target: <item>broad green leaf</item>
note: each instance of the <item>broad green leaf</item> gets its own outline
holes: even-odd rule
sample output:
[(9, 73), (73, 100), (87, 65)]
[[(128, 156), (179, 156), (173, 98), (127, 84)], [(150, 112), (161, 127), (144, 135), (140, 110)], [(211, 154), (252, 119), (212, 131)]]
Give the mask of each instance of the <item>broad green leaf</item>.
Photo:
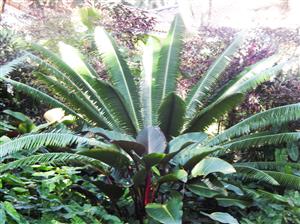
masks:
[(3, 207), (3, 208), (9, 217), (10, 217), (19, 224), (28, 224), (28, 222), (22, 218), (23, 217), (19, 214), (11, 203), (7, 201), (5, 201), (5, 203), (4, 201), (2, 205)]
[(164, 98), (162, 103), (158, 111), (158, 119), (159, 125), (161, 129), (167, 138), (169, 139), (172, 137), (177, 136), (180, 132), (184, 123), (185, 105), (184, 101), (178, 96), (174, 93), (170, 93), (166, 98)]
[(193, 156), (184, 164), (184, 168), (189, 170), (193, 168), (196, 164), (209, 155), (216, 151), (220, 150), (220, 148), (208, 147), (198, 147), (194, 149)]
[(220, 212), (216, 212), (209, 214), (202, 212), (200, 213), (208, 217), (213, 220), (217, 221), (221, 223), (230, 224), (239, 224), (239, 223), (234, 217), (227, 213)]
[(3, 114), (4, 113), (11, 116), (20, 121), (24, 122), (31, 121), (31, 119), (27, 116), (20, 112), (16, 112), (8, 109), (7, 110), (3, 110)]
[(234, 206), (239, 207), (241, 209), (245, 209), (251, 205), (251, 202), (240, 199), (228, 198), (221, 198), (217, 197), (215, 198), (217, 201), (219, 206), (225, 207), (229, 207)]
[(146, 127), (148, 128), (144, 128), (138, 135), (136, 141), (137, 139), (137, 142), (145, 146), (148, 154), (153, 153), (164, 153), (167, 145), (166, 139), (164, 135), (158, 127)]
[(143, 156), (142, 160), (144, 161), (146, 168), (148, 168), (148, 169), (153, 166), (157, 165), (159, 163), (164, 159), (165, 155), (166, 154), (158, 153), (152, 153), (148, 154), (144, 156)]
[(149, 216), (159, 222), (165, 224), (181, 224), (182, 222), (182, 213), (183, 215), (182, 208), (183, 204), (182, 202), (182, 198), (179, 194), (175, 194), (177, 195), (174, 195), (168, 200), (166, 204), (151, 203), (146, 206), (146, 211)]
[(191, 172), (192, 176), (193, 177), (202, 176), (206, 176), (211, 173), (214, 173), (219, 172), (225, 174), (235, 173), (236, 171), (234, 167), (232, 165), (225, 161), (221, 159), (212, 157), (208, 157), (210, 158), (205, 158), (195, 165)]
[(158, 181), (160, 183), (171, 182), (178, 181), (187, 182), (188, 173), (185, 170), (181, 169), (180, 169), (159, 178)]
[(208, 186), (203, 183), (198, 183), (200, 184), (189, 184), (187, 185), (187, 189), (191, 191), (193, 193), (199, 196), (208, 198), (212, 198), (218, 195), (223, 195), (223, 192), (219, 191), (216, 189), (212, 189), (208, 187)]

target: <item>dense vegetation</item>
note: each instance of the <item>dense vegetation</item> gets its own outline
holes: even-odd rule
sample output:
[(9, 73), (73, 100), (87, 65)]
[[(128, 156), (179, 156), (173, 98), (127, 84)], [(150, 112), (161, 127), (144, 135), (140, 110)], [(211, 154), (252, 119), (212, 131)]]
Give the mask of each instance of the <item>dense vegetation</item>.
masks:
[[(257, 113), (229, 127), (225, 126), (209, 131), (221, 119), (228, 119), (228, 113), (241, 104), (249, 91), (279, 74), (285, 65), (294, 63), (293, 59), (279, 60), (279, 55), (273, 55), (251, 65), (220, 86), (220, 79), (237, 51), (245, 41), (248, 33), (240, 33), (210, 66), (206, 72), (186, 94), (181, 94), (177, 87), (180, 77), (180, 54), (183, 47), (184, 27), (181, 17), (176, 15), (166, 38), (161, 39), (150, 36), (141, 38), (143, 51), (141, 68), (132, 70), (126, 61), (115, 41), (107, 31), (85, 20), (89, 33), (86, 39), (92, 48), (96, 48), (107, 71), (103, 79), (87, 61), (87, 57), (71, 46), (62, 42), (58, 45), (59, 55), (36, 43), (23, 43), (21, 54), (16, 55), (14, 59), (1, 66), (0, 78), (3, 85), (32, 98), (44, 105), (54, 109), (44, 115), (48, 123), (40, 124), (21, 113), (10, 110), (3, 110), (5, 120), (0, 122), (1, 194), (1, 205), (0, 216), (3, 223), (186, 223), (266, 223), (272, 221), (276, 223), (300, 223), (299, 211), (300, 199), (298, 191), (300, 187), (298, 146), (300, 135), (293, 124), (300, 119), (300, 103), (295, 103), (273, 108)], [(14, 79), (19, 67), (35, 76), (34, 83)]]

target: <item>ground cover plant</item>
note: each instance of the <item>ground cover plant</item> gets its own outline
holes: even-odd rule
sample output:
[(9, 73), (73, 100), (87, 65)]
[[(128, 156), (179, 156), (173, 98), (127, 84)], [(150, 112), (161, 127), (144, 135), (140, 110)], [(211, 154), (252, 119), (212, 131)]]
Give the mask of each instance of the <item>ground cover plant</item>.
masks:
[[(243, 42), (244, 34), (239, 35), (211, 66), (207, 72), (183, 99), (176, 92), (176, 85), (179, 74), (179, 58), (184, 32), (184, 27), (180, 16), (176, 16), (167, 37), (162, 42), (150, 37), (144, 47), (143, 68), (140, 77), (132, 75), (114, 41), (106, 31), (99, 27), (95, 29), (95, 44), (108, 70), (109, 80), (100, 80), (94, 69), (85, 62), (77, 50), (66, 44), (60, 43), (60, 57), (40, 45), (31, 44), (24, 56), (2, 67), (0, 78), (15, 88), (53, 107), (58, 107), (75, 116), (84, 127), (80, 132), (76, 133), (64, 130), (25, 135), (0, 144), (0, 157), (6, 161), (0, 168), (1, 172), (23, 168), (31, 165), (48, 163), (53, 165), (78, 164), (91, 166), (96, 170), (87, 180), (106, 196), (101, 200), (108, 211), (121, 219), (113, 222), (180, 223), (218, 221), (222, 223), (237, 223), (242, 214), (237, 213), (235, 218), (230, 214), (236, 206), (242, 210), (256, 206), (256, 198), (276, 200), (283, 204), (287, 202), (278, 194), (288, 188), (299, 189), (300, 179), (297, 175), (298, 164), (285, 161), (242, 161), (232, 156), (233, 152), (249, 149), (255, 150), (264, 146), (281, 145), (299, 140), (300, 133), (288, 131), (286, 124), (298, 120), (300, 116), (300, 103), (274, 108), (254, 115), (214, 136), (205, 133), (208, 127), (240, 103), (246, 93), (264, 81), (277, 74), (287, 62), (278, 62), (276, 55), (266, 59), (246, 69), (216, 92), (214, 86), (228, 65), (232, 56)], [(29, 58), (36, 66), (35, 76), (50, 88), (56, 98), (46, 94), (39, 90), (6, 77), (17, 65), (24, 62)], [(12, 161), (4, 159), (22, 150), (33, 153)], [(39, 150), (42, 146), (50, 149), (45, 152)], [(251, 181), (259, 181), (258, 185), (251, 185)]]

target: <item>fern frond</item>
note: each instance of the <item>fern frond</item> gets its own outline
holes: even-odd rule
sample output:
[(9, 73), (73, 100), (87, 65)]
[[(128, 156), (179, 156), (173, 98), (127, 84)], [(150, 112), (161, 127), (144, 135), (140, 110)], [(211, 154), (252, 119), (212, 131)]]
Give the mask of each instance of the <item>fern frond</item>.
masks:
[(41, 133), (39, 134), (32, 134), (26, 135), (19, 137), (7, 142), (0, 144), (0, 158), (1, 158), (19, 151), (24, 150), (34, 149), (38, 148), (42, 146), (65, 147), (69, 145), (77, 144), (81, 144), (94, 145), (100, 147), (109, 147), (111, 146), (100, 142), (96, 140), (83, 137), (68, 133)]
[(236, 174), (232, 174), (240, 178), (241, 178), (244, 180), (253, 180), (261, 182), (265, 182), (274, 185), (279, 185), (279, 184), (273, 177), (269, 175), (265, 172), (261, 170), (248, 166), (238, 163), (233, 165), (237, 172)]
[(157, 119), (157, 115), (154, 110), (153, 99), (153, 80), (158, 68), (157, 63), (158, 65), (159, 57), (160, 45), (159, 41), (154, 38), (149, 37), (143, 49), (143, 65), (142, 78), (140, 82), (141, 101), (141, 105), (143, 121), (143, 127), (147, 127), (152, 126), (156, 123)]
[[(154, 74), (154, 79), (152, 88), (153, 94), (153, 99), (152, 104), (154, 113), (157, 113), (160, 106), (162, 102), (170, 93), (175, 92), (176, 88), (176, 83), (179, 72), (179, 58), (183, 42), (184, 28), (184, 24), (182, 19), (180, 15), (176, 15), (174, 19), (168, 34), (167, 38), (163, 41), (159, 57), (158, 65), (156, 74)], [(156, 121), (154, 121), (154, 125), (157, 125)]]
[(103, 174), (107, 173), (106, 171), (107, 165), (103, 163), (96, 159), (81, 155), (69, 153), (48, 153), (44, 154), (41, 154), (35, 155), (20, 159), (17, 160), (0, 166), (0, 173), (2, 173), (6, 171), (18, 168), (24, 168), (24, 167), (36, 164), (40, 164), (61, 165), (70, 164), (70, 163), (74, 164), (89, 165), (95, 167), (99, 172), (100, 170)]
[[(106, 125), (105, 126), (112, 129), (118, 127), (107, 108), (103, 103), (101, 99), (96, 92), (86, 80), (79, 74), (75, 71), (66, 63), (58, 56), (45, 48), (39, 45), (35, 44), (30, 44), (30, 48), (44, 57), (52, 63), (60, 72), (59, 74), (53, 73), (57, 79), (62, 81), (66, 85), (73, 88), (69, 91), (73, 91), (75, 90), (77, 94), (79, 88), (82, 95), (86, 95), (85, 99), (87, 99), (89, 104), (92, 104), (95, 110), (98, 110), (102, 117), (101, 120), (103, 120)], [(32, 58), (35, 59), (37, 58)], [(46, 64), (41, 64), (44, 65)]]
[(97, 27), (95, 30), (95, 40), (97, 48), (101, 55), (103, 61), (108, 69), (110, 78), (114, 86), (118, 91), (121, 95), (125, 102), (126, 107), (130, 114), (133, 124), (135, 125), (136, 131), (140, 130), (142, 121), (141, 118), (140, 102), (140, 98), (137, 86), (135, 82), (134, 77), (131, 73), (130, 69), (121, 55), (113, 39), (109, 35), (103, 28)]
[(75, 115), (75, 116), (84, 120), (81, 115), (76, 112), (64, 104), (52, 97), (46, 94), (39, 90), (22, 83), (6, 78), (2, 78), (4, 81), (12, 85), (17, 91), (22, 92), (28, 95), (42, 103), (48, 105), (55, 107), (61, 108), (67, 112), (68, 113)]
[(197, 114), (195, 116), (188, 124), (187, 122), (187, 129), (183, 132), (191, 132), (202, 131), (206, 128), (211, 124), (231, 110), (238, 104), (242, 102), (244, 98), (243, 94), (239, 93), (235, 93), (235, 94), (222, 98), (212, 103), (202, 110)]
[(299, 163), (283, 162), (275, 162), (269, 161), (271, 162), (247, 162), (239, 163), (239, 164), (256, 168), (256, 169), (265, 170), (280, 171), (284, 169), (286, 167), (290, 167), (294, 169), (300, 170), (300, 165)]
[(8, 75), (12, 72), (19, 66), (22, 64), (23, 64), (28, 60), (28, 56), (26, 54), (13, 60), (5, 64), (0, 66), (0, 78), (2, 78)]
[(52, 92), (57, 94), (64, 99), (71, 105), (78, 110), (79, 113), (83, 114), (90, 120), (94, 121), (98, 125), (105, 128), (112, 128), (112, 127), (111, 123), (106, 120), (102, 110), (99, 111), (89, 99), (85, 97), (83, 92), (79, 91), (80, 92), (74, 92), (67, 88), (61, 83), (49, 77), (44, 74), (39, 72), (35, 72), (35, 74), (40, 80), (46, 84)]
[(283, 62), (272, 67), (264, 70), (259, 73), (255, 73), (255, 68), (247, 73), (243, 76), (235, 83), (227, 89), (221, 97), (224, 97), (228, 95), (232, 94), (236, 92), (246, 93), (251, 90), (255, 88), (264, 82), (277, 75), (281, 72), (282, 68), (287, 64), (287, 62)]
[(226, 68), (230, 64), (231, 58), (243, 42), (243, 34), (239, 34), (235, 39), (230, 45), (219, 57), (210, 67), (206, 74), (205, 74), (191, 90), (188, 94), (186, 101), (187, 107), (187, 111), (186, 118), (192, 118), (195, 114), (198, 108), (203, 106), (204, 100), (208, 99), (214, 85), (222, 73)]
[(300, 103), (293, 104), (274, 108), (273, 108), (263, 112), (254, 115), (242, 121), (226, 130), (222, 133), (211, 139), (207, 144), (211, 146), (214, 145), (220, 144), (225, 141), (238, 137), (244, 134), (248, 134), (251, 132), (255, 131), (272, 126), (277, 126), (293, 121), (300, 119)]
[(270, 134), (260, 136), (256, 136), (252, 137), (251, 135), (247, 138), (243, 138), (242, 140), (238, 140), (221, 145), (223, 148), (233, 150), (242, 150), (251, 148), (256, 147), (254, 148), (259, 147), (267, 145), (278, 145), (283, 143), (294, 142), (299, 140), (300, 138), (300, 132), (286, 132), (288, 133)]
[(284, 172), (270, 171), (263, 171), (274, 178), (280, 185), (281, 186), (294, 189), (300, 190), (300, 177), (295, 175), (283, 173)]

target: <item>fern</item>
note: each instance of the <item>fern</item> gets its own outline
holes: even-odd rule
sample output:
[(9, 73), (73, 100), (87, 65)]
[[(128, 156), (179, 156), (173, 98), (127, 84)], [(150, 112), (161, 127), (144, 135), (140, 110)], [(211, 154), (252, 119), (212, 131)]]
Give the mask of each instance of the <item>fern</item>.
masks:
[(212, 103), (202, 110), (187, 124), (187, 129), (183, 132), (188, 132), (201, 131), (205, 130), (210, 124), (216, 121), (222, 116), (223, 116), (228, 112), (231, 110), (244, 99), (243, 94), (239, 93), (237, 93), (226, 97), (222, 99), (222, 98)]
[(239, 163), (239, 164), (256, 168), (257, 169), (263, 170), (280, 171), (284, 169), (286, 167), (290, 167), (295, 169), (300, 170), (300, 165), (299, 163), (283, 162), (273, 162), (269, 161), (271, 162), (247, 162)]
[(226, 68), (229, 64), (231, 60), (230, 58), (236, 51), (239, 48), (243, 41), (243, 36), (241, 33), (231, 44), (219, 57), (211, 66), (207, 72), (198, 82), (191, 90), (188, 94), (186, 101), (187, 107), (187, 115), (186, 113), (187, 118), (192, 118), (195, 114), (198, 108), (203, 106), (204, 100), (208, 98), (212, 90), (212, 88), (222, 73)]
[(20, 159), (17, 160), (0, 166), (0, 172), (2, 173), (8, 170), (16, 169), (17, 168), (21, 168), (32, 165), (37, 164), (43, 164), (58, 165), (71, 164), (69, 163), (75, 164), (90, 165), (96, 168), (104, 174), (107, 173), (106, 169), (107, 167), (108, 166), (96, 159), (81, 155), (69, 153), (47, 153), (45, 154), (41, 154), (35, 155)]
[(100, 147), (108, 148), (111, 146), (104, 143), (91, 139), (83, 137), (68, 133), (41, 133), (39, 134), (31, 134), (22, 136), (5, 143), (0, 144), (0, 158), (1, 158), (14, 153), (22, 150), (26, 150), (35, 149), (43, 146), (66, 147), (67, 145), (80, 144), (94, 145)]
[(234, 165), (235, 170), (236, 168), (237, 174), (233, 174), (240, 178), (241, 178), (244, 180), (253, 180), (261, 182), (265, 182), (274, 185), (279, 185), (279, 184), (273, 177), (269, 175), (265, 172), (261, 170), (254, 168), (250, 166), (244, 165), (239, 163)]
[(26, 54), (13, 60), (5, 64), (0, 66), (0, 79), (3, 78), (8, 75), (12, 72), (19, 66), (23, 64), (28, 60), (28, 56)]
[(292, 142), (297, 141), (300, 139), (300, 132), (287, 132), (289, 133), (269, 134), (260, 136), (256, 136), (252, 137), (251, 134), (248, 138), (244, 138), (241, 140), (239, 140), (227, 143), (221, 146), (227, 149), (234, 150), (242, 150), (250, 148), (259, 147), (267, 145), (278, 145), (284, 143)]
[(255, 131), (272, 126), (277, 126), (293, 121), (300, 119), (300, 103), (293, 104), (279, 107), (278, 107), (256, 114), (246, 119), (226, 130), (222, 133), (211, 139), (207, 144), (212, 146), (213, 145), (221, 144), (223, 142), (227, 140), (233, 139), (234, 137), (238, 137), (244, 134), (248, 134), (251, 132)]
[[(179, 72), (179, 57), (181, 49), (183, 43), (184, 25), (182, 18), (178, 14), (174, 20), (168, 33), (167, 38), (163, 41), (161, 50), (159, 54), (159, 58), (157, 71), (154, 75), (154, 82), (152, 87), (153, 95), (153, 99), (152, 103), (154, 111), (156, 114), (162, 102), (168, 95), (176, 90), (176, 83)], [(153, 125), (156, 125), (155, 120)]]
[(141, 121), (140, 98), (138, 94), (138, 89), (133, 76), (130, 71), (125, 61), (117, 48), (116, 44), (111, 37), (107, 34), (105, 30), (99, 27), (95, 28), (95, 40), (97, 48), (101, 55), (103, 61), (108, 69), (110, 78), (113, 84), (118, 90), (124, 100), (124, 104), (129, 112), (133, 123), (135, 125), (136, 131), (140, 130), (141, 126)]
[(300, 177), (295, 175), (289, 174), (284, 173), (275, 171), (263, 171), (274, 178), (281, 186), (290, 188), (300, 190)]
[(76, 112), (64, 104), (52, 97), (46, 94), (39, 90), (22, 83), (6, 78), (2, 78), (3, 81), (12, 85), (16, 90), (24, 93), (30, 96), (35, 99), (39, 100), (39, 102), (49, 105), (53, 106), (54, 107), (58, 107), (63, 109), (67, 112), (74, 115), (79, 118), (83, 119), (84, 120), (81, 115)]

